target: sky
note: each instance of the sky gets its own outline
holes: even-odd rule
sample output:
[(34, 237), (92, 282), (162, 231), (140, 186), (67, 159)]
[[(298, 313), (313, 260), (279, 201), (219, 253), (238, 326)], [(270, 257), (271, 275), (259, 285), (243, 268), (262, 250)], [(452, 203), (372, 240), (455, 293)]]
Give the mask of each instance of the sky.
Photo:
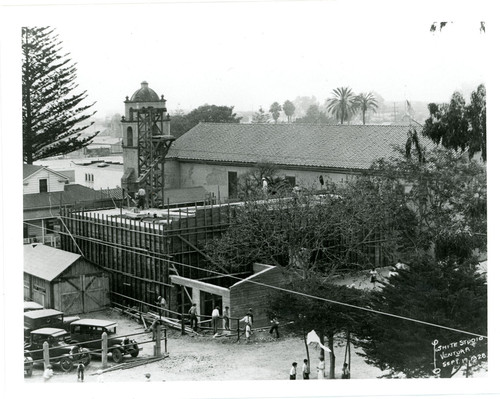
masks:
[[(375, 91), (388, 101), (414, 101), (437, 102), (448, 101), (454, 90), (462, 90), (466, 96), (479, 84), (486, 81), (485, 66), (476, 55), (486, 52), (489, 37), (479, 32), (480, 21), (487, 20), (488, 8), (471, 2), (452, 7), (439, 7), (440, 3), (377, 1), (272, 1), (142, 4), (35, 8), (36, 12), (23, 13), (23, 24), (48, 24), (56, 28), (65, 49), (77, 64), (79, 89), (88, 91), (88, 101), (97, 101), (95, 108), (101, 116), (111, 113), (122, 113), (125, 96), (131, 96), (144, 80), (160, 95), (165, 95), (169, 112), (178, 109), (189, 110), (206, 103), (220, 105), (235, 106), (235, 111), (256, 111), (261, 105), (266, 109), (275, 101), (293, 100), (298, 96), (315, 96), (322, 104), (337, 86), (350, 86), (356, 93)], [(429, 29), (434, 21), (453, 21), (440, 32), (431, 33)]]

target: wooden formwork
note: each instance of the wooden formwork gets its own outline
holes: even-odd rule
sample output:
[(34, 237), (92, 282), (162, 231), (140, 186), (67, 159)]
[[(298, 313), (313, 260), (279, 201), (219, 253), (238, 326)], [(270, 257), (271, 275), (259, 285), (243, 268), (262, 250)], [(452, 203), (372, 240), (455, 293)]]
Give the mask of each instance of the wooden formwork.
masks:
[[(180, 209), (161, 209), (162, 217), (151, 220), (141, 220), (128, 218), (118, 215), (108, 215), (95, 211), (61, 209), (61, 249), (77, 253), (83, 252), (83, 256), (111, 273), (110, 291), (115, 292), (153, 304), (157, 301), (158, 296), (165, 298), (169, 309), (177, 308), (177, 293), (170, 281), (169, 277), (172, 273), (194, 279), (212, 276), (205, 270), (208, 260), (202, 249), (205, 243), (221, 235), (228, 228), (233, 212), (229, 206), (210, 205), (205, 207), (192, 207)], [(112, 298), (113, 301), (120, 302), (122, 298)]]

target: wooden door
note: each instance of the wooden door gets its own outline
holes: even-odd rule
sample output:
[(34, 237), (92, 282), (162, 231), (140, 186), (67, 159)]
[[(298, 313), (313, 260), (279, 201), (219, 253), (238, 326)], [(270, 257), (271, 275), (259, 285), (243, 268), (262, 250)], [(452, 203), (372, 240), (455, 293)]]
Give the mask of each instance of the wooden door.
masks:
[(81, 276), (76, 276), (62, 280), (58, 283), (59, 287), (60, 297), (60, 310), (66, 315), (73, 315), (84, 312), (83, 302), (82, 291), (82, 283)]
[(109, 298), (108, 294), (109, 288), (109, 280), (107, 276), (81, 276), (82, 281), (83, 293), (83, 312), (89, 312), (101, 309), (109, 304)]

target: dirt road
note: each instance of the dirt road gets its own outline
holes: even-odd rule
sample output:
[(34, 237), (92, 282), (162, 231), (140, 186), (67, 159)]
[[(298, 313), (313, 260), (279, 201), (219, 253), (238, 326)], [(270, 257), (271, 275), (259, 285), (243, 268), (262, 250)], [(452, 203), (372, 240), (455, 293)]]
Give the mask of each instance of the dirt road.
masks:
[[(299, 371), (306, 355), (303, 341), (296, 337), (284, 337), (277, 340), (269, 335), (268, 331), (258, 331), (253, 335), (250, 343), (237, 342), (235, 337), (214, 338), (210, 335), (202, 336), (181, 336), (178, 331), (169, 330), (167, 343), (168, 357), (157, 362), (128, 369), (105, 372), (100, 378), (96, 373), (101, 367), (100, 360), (95, 358), (85, 370), (85, 382), (97, 382), (101, 379), (105, 382), (130, 382), (145, 381), (145, 373), (151, 373), (151, 381), (217, 381), (240, 380), (289, 380), (289, 372), (292, 362), (297, 361)], [(112, 319), (118, 322), (118, 335), (144, 332), (144, 327), (114, 311), (89, 314), (81, 317)], [(375, 379), (383, 373), (379, 370), (366, 364), (363, 359), (352, 350), (351, 374), (353, 379)], [(56, 368), (50, 383), (77, 382), (76, 369), (68, 373), (64, 373)], [(319, 349), (310, 344), (311, 366), (311, 379), (317, 379), (316, 366), (318, 361)], [(344, 357), (344, 348), (342, 343), (335, 349), (336, 361), (336, 377), (340, 378), (340, 371)], [(42, 382), (43, 365), (36, 365), (32, 378), (25, 378), (26, 383)], [(153, 357), (153, 343), (145, 343), (139, 358)], [(148, 334), (137, 336), (138, 341), (148, 340), (152, 337)], [(109, 358), (108, 367), (114, 365)], [(162, 354), (165, 348), (162, 342)], [(301, 372), (297, 378), (301, 379)]]

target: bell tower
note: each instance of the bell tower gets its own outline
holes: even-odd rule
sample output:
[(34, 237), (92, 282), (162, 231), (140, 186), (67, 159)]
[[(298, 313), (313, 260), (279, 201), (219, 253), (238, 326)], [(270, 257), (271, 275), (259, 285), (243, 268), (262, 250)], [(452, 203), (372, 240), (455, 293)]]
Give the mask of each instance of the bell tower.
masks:
[(170, 133), (170, 118), (165, 105), (166, 101), (163, 95), (159, 98), (155, 91), (149, 88), (148, 84), (145, 80), (131, 98), (127, 96), (124, 102), (125, 106), (125, 111), (121, 121), (123, 140), (123, 154), (124, 174), (122, 178), (122, 187), (133, 199), (136, 192), (141, 188), (146, 191), (146, 197), (149, 207), (162, 207), (164, 203), (164, 188), (165, 184), (164, 173), (164, 163), (167, 153), (175, 139)]

